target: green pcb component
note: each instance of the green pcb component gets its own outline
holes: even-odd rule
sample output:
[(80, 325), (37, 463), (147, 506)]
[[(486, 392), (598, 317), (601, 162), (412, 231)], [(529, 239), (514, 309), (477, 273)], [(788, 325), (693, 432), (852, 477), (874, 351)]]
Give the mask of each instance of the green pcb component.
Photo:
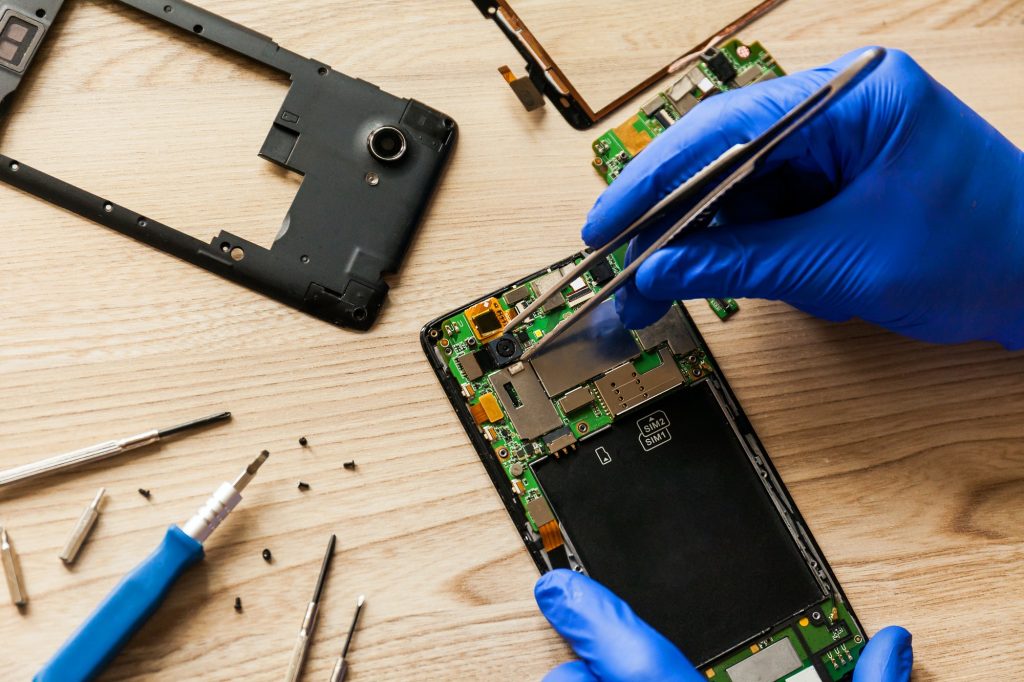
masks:
[[(633, 116), (617, 127), (607, 131), (593, 142), (593, 167), (608, 185), (621, 173), (625, 166), (655, 138), (681, 119), (703, 100), (722, 92), (786, 75), (771, 56), (758, 41), (748, 45), (734, 38), (719, 49), (711, 48), (701, 55), (700, 60), (670, 87), (654, 96)], [(728, 319), (740, 309), (738, 303), (732, 298), (708, 299), (708, 304), (721, 320)]]

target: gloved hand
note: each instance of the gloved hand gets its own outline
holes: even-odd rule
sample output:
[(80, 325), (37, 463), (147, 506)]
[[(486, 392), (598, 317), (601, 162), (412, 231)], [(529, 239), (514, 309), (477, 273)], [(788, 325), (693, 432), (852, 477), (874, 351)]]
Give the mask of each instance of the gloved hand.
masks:
[[(634, 329), (659, 319), (671, 299), (730, 296), (780, 299), (811, 313), (835, 321), (858, 317), (921, 340), (949, 343), (980, 339), (994, 340), (1014, 349), (1024, 347), (1024, 153), (922, 70), (907, 54), (892, 50), (872, 73), (775, 152), (762, 172), (729, 194), (710, 229), (682, 237), (650, 258), (616, 297), (623, 323)], [(855, 52), (830, 65), (720, 94), (703, 102), (649, 145), (598, 199), (583, 230), (583, 238), (592, 248), (603, 244), (671, 190), (732, 145), (751, 140), (850, 62)], [(648, 233), (631, 246), (631, 254), (654, 241)]]
[[(570, 644), (580, 659), (557, 667), (545, 677), (544, 682), (707, 682), (707, 678), (695, 669), (675, 646), (644, 622), (621, 600), (591, 578), (560, 568), (545, 574), (536, 583), (535, 594), (540, 609), (552, 625)], [(899, 627), (887, 627), (871, 638), (862, 652), (854, 673), (854, 682), (908, 682), (913, 660), (910, 633)]]

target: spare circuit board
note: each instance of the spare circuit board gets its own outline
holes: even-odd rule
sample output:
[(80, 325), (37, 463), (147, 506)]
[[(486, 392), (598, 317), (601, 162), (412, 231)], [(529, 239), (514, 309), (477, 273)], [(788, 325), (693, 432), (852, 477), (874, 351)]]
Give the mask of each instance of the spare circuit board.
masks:
[[(770, 54), (757, 42), (748, 45), (734, 39), (725, 44), (721, 49), (710, 48), (702, 54), (699, 61), (670, 87), (658, 93), (641, 107), (639, 111), (622, 124), (605, 132), (593, 142), (593, 167), (608, 185), (622, 172), (623, 168), (655, 138), (682, 118), (700, 102), (719, 93), (786, 75)], [(726, 320), (740, 309), (738, 303), (732, 298), (707, 298), (710, 307), (720, 319)]]
[[(625, 246), (558, 292), (549, 288), (565, 270), (582, 260), (583, 253), (426, 325), (422, 339), (441, 380), (475, 443), (504, 499), (524, 520), (523, 537), (542, 570), (560, 567), (586, 571), (585, 560), (573, 547), (572, 532), (559, 522), (558, 499), (545, 492), (544, 463), (571, 460), (586, 449), (588, 463), (604, 449), (592, 445), (611, 432), (618, 421), (633, 422), (641, 405), (663, 406), (675, 391), (722, 395), (724, 382), (682, 305), (676, 301), (660, 321), (644, 329), (629, 332), (621, 326), (610, 299), (529, 362), (519, 362), (519, 356), (595, 294), (622, 269)], [(736, 682), (771, 679), (793, 682), (836, 682), (850, 679), (865, 637), (811, 538), (799, 537), (793, 545), (806, 553), (797, 562), (812, 586), (810, 597), (754, 639), (744, 638), (742, 646), (704, 658), (691, 655), (709, 679)], [(505, 324), (536, 297), (545, 299), (544, 305), (511, 333), (503, 334)], [(640, 428), (642, 450), (659, 445), (658, 438), (670, 438), (657, 422)], [(773, 477), (761, 454), (750, 454), (750, 460), (765, 468), (752, 476), (757, 486)], [(674, 422), (680, 418), (666, 407)], [(748, 468), (747, 454), (740, 457)]]
[(680, 120), (703, 100), (720, 93), (786, 75), (783, 70), (759, 42), (745, 44), (738, 40), (732, 40), (719, 49), (711, 48), (701, 55), (700, 60), (669, 88), (658, 93), (625, 122), (599, 136), (592, 144), (594, 153), (593, 166), (600, 176), (609, 184), (621, 173), (624, 167), (656, 137)]

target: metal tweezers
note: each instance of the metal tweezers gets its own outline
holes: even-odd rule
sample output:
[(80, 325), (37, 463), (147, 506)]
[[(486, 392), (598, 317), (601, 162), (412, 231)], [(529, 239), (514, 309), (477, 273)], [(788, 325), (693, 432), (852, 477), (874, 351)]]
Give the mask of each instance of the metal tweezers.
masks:
[[(719, 200), (741, 181), (751, 176), (777, 147), (874, 70), (886, 55), (883, 47), (865, 50), (845, 68), (752, 141), (733, 146), (670, 193), (603, 246), (591, 252), (577, 265), (564, 274), (549, 290), (554, 295), (640, 232), (664, 221), (671, 214), (683, 212), (682, 216), (647, 249), (637, 256), (595, 295), (533, 345), (525, 349), (519, 360), (524, 362), (554, 340), (595, 307), (607, 299), (635, 273), (645, 260), (688, 229), (707, 224)], [(511, 332), (552, 297), (542, 293), (504, 327), (503, 333)]]

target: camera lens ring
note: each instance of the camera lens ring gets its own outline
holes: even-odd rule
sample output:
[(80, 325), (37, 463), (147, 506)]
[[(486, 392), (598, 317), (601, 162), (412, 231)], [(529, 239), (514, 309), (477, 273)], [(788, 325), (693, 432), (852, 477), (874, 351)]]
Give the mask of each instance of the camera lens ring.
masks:
[(389, 163), (400, 160), (405, 154), (407, 150), (407, 142), (404, 133), (394, 126), (385, 125), (375, 128), (369, 135), (367, 141), (367, 147), (372, 156), (382, 162)]

